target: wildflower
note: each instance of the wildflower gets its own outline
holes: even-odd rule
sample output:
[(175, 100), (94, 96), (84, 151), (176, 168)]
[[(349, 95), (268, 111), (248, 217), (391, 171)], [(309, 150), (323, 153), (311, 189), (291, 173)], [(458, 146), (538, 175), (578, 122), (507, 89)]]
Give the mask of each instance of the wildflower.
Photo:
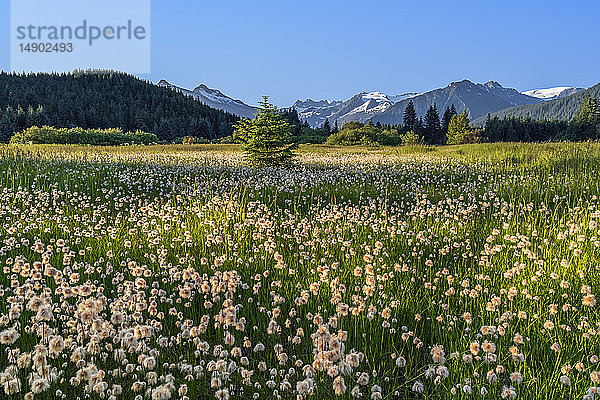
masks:
[(418, 393), (422, 393), (424, 390), (424, 386), (422, 382), (421, 381), (417, 381), (413, 384), (412, 389), (412, 391)]
[(336, 395), (341, 395), (345, 393), (346, 389), (345, 383), (344, 380), (342, 376), (338, 376), (334, 379), (333, 384), (333, 388)]
[(518, 372), (514, 372), (510, 374), (510, 377), (511, 381), (517, 384), (520, 384), (523, 380), (523, 376)]
[(43, 378), (38, 378), (33, 381), (31, 385), (31, 389), (32, 393), (37, 394), (41, 393), (48, 389), (50, 386), (47, 380)]
[(445, 354), (443, 348), (443, 346), (439, 345), (435, 345), (431, 350), (431, 354), (432, 358), (435, 363), (444, 364), (445, 360)]
[(588, 307), (592, 307), (596, 305), (596, 299), (594, 295), (592, 294), (586, 294), (582, 299), (582, 303), (583, 305)]
[(515, 399), (517, 396), (515, 389), (512, 386), (510, 387), (503, 386), (502, 389), (501, 394), (501, 398), (504, 399)]
[(7, 345), (12, 345), (20, 336), (18, 332), (13, 328), (10, 328), (1, 332), (0, 333), (0, 344)]
[(402, 368), (406, 365), (406, 361), (402, 356), (398, 356), (400, 357), (397, 357), (395, 362), (397, 367)]

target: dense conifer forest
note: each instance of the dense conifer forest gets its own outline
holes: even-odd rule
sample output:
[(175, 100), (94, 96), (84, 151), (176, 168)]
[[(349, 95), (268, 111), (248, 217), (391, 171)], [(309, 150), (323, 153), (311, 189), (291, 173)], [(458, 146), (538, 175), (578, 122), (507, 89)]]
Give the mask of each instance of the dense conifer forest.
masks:
[(77, 71), (69, 74), (18, 74), (0, 73), (0, 142), (8, 142), (13, 134), (29, 127), (46, 125), (62, 128), (120, 128), (124, 131), (143, 131), (153, 133), (163, 142), (172, 142), (186, 136), (200, 137), (212, 140), (231, 135), (233, 131), (232, 125), (238, 120), (236, 116), (214, 109), (174, 91), (156, 86), (152, 83), (124, 73), (109, 71)]

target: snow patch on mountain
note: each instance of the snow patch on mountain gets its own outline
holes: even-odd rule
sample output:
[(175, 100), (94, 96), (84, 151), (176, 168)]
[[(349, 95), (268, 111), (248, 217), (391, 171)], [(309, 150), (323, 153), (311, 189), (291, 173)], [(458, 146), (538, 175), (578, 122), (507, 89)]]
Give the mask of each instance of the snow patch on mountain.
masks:
[(529, 96), (534, 97), (545, 100), (552, 100), (558, 98), (566, 97), (586, 89), (576, 87), (560, 86), (561, 87), (556, 87), (541, 89), (535, 89), (522, 92), (522, 94)]
[(400, 101), (414, 97), (418, 96), (421, 94), (417, 92), (408, 92), (408, 93), (393, 95), (388, 96), (388, 97), (394, 104)]

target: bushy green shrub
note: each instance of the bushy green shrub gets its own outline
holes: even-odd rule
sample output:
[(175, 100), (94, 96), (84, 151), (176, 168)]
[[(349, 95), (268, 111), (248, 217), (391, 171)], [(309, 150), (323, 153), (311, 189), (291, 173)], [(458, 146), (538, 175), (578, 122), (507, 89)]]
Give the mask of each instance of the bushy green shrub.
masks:
[(401, 144), (405, 146), (423, 145), (424, 141), (422, 137), (411, 130), (401, 135)]
[(189, 136), (185, 136), (176, 141), (175, 143), (180, 143), (184, 145), (205, 144), (210, 144), (211, 142), (209, 139), (201, 137)]
[(353, 145), (360, 145), (362, 141), (363, 137), (358, 131), (352, 130), (341, 130), (337, 132), (330, 135), (326, 140), (326, 144), (331, 145), (346, 145), (344, 146)]
[(402, 137), (396, 129), (387, 129), (382, 131), (376, 135), (376, 142), (382, 145), (389, 146), (393, 146), (398, 145), (402, 143)]
[(325, 142), (328, 138), (328, 134), (322, 129), (302, 128), (299, 133), (300, 134), (293, 139), (300, 144), (320, 144)]
[(339, 131), (332, 134), (327, 138), (326, 144), (331, 145), (351, 146), (352, 145), (371, 145), (376, 143), (377, 130), (371, 123), (363, 124), (352, 120), (351, 122), (345, 123)]
[(15, 134), (11, 139), (10, 144), (82, 144), (104, 146), (131, 144), (142, 144), (147, 145), (158, 142), (157, 136), (153, 134), (141, 131), (131, 132), (123, 132), (120, 128), (102, 129), (64, 128), (56, 128), (48, 126), (34, 126)]

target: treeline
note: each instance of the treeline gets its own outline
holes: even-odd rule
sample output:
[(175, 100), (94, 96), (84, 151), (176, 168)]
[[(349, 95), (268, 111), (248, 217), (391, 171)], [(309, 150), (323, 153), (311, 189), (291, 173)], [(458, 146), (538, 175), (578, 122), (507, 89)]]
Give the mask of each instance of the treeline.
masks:
[(154, 144), (159, 141), (156, 135), (142, 131), (130, 132), (124, 132), (120, 128), (102, 129), (62, 128), (57, 128), (46, 126), (34, 126), (19, 132), (12, 136), (10, 143), (13, 144), (79, 144), (103, 146), (115, 146), (128, 144), (147, 145)]
[(424, 118), (417, 117), (414, 105), (411, 100), (406, 109), (403, 124), (383, 124), (379, 122), (375, 124), (370, 121), (363, 123), (352, 121), (345, 124), (339, 129), (336, 120), (333, 124), (327, 119), (322, 126), (315, 128), (311, 127), (307, 122), (300, 119), (295, 109), (282, 109), (278, 111), (292, 127), (292, 139), (298, 143), (325, 143), (333, 145), (365, 145), (376, 144), (385, 145), (412, 144), (422, 143), (427, 144), (445, 144), (452, 118), (457, 115), (454, 105), (447, 108), (440, 118), (435, 105), (431, 107)]
[(507, 116), (503, 118), (487, 116), (485, 125), (481, 133), (481, 140), (487, 142), (512, 142), (516, 141), (523, 142), (562, 141), (563, 140), (574, 141), (595, 140), (600, 139), (600, 104), (598, 99), (591, 98), (588, 94), (582, 101), (577, 112), (571, 121), (561, 120), (535, 120), (530, 117), (523, 117)]
[(454, 105), (448, 107), (440, 117), (435, 105), (430, 107), (423, 118), (418, 119), (413, 102), (409, 101), (404, 112), (403, 124), (389, 125), (353, 122), (348, 122), (340, 129), (330, 127), (329, 120), (319, 129), (314, 129), (296, 119), (298, 115), (286, 110), (289, 123), (296, 125), (294, 134), (298, 142), (306, 143), (305, 138), (315, 139), (314, 143), (325, 143), (335, 145), (363, 145), (378, 144), (382, 145), (419, 144), (436, 145), (487, 142), (527, 142), (600, 140), (600, 102), (588, 96), (583, 99), (576, 114), (570, 122), (558, 120), (535, 120), (529, 117), (519, 117), (507, 116), (503, 118), (487, 116), (484, 128), (471, 126), (466, 110), (458, 114)]
[(84, 129), (98, 129), (119, 128), (126, 132), (143, 131), (155, 134), (161, 142), (175, 142), (186, 136), (199, 137), (214, 140), (233, 134), (232, 126), (239, 118), (231, 114), (211, 108), (180, 93), (164, 88), (158, 87), (152, 83), (124, 73), (112, 71), (76, 71), (72, 73), (30, 74), (0, 73), (0, 141), (7, 143), (14, 134), (29, 127), (46, 125), (63, 128), (80, 127)]

